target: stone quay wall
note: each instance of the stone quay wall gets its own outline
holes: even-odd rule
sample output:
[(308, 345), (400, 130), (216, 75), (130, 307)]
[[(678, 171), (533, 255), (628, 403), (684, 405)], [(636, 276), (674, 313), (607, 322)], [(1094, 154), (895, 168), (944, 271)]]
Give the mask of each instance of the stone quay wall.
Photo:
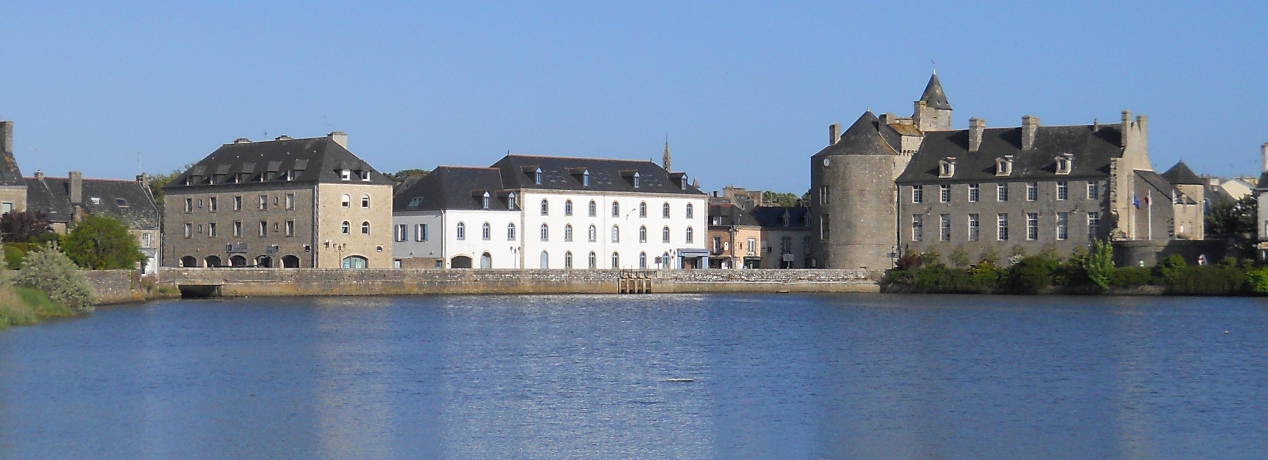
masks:
[(880, 292), (877, 283), (862, 270), (761, 269), (745, 270), (580, 270), (456, 269), (442, 270), (384, 269), (347, 270), (339, 269), (271, 269), (193, 268), (189, 269), (164, 269), (161, 274), (162, 282), (186, 288), (214, 287), (216, 294), (223, 296), (413, 295), (428, 294), (606, 294), (629, 293), (827, 292)]
[(147, 299), (146, 292), (142, 289), (138, 272), (134, 270), (83, 270), (82, 272), (88, 280), (94, 304), (111, 304), (143, 301)]

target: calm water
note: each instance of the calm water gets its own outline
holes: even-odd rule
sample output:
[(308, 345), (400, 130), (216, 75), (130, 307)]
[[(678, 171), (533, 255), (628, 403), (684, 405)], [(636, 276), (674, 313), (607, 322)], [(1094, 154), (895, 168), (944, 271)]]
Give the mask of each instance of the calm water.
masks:
[(1105, 457), (1267, 457), (1268, 453), (1268, 299), (1214, 298), (1102, 298), (852, 295), (814, 296), (654, 296), (455, 297), (194, 300), (105, 308), (86, 318), (0, 332), (0, 458), (102, 457), (716, 458)]

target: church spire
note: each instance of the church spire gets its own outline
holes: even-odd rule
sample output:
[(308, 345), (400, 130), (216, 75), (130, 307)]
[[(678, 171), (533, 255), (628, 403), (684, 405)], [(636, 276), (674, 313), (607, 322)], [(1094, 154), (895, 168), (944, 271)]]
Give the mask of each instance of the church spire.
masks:
[(672, 171), (671, 166), (671, 154), (668, 139), (666, 135), (663, 153), (662, 164), (663, 168), (667, 171)]

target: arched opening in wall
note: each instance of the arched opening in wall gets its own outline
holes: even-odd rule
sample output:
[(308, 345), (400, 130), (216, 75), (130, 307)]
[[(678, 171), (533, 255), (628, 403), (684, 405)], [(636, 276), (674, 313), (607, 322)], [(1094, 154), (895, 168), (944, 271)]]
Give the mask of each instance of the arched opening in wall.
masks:
[(472, 268), (472, 259), (467, 256), (456, 256), (451, 259), (450, 264), (451, 268)]
[(542, 251), (540, 255), (539, 268), (545, 269), (549, 268), (549, 255), (547, 251)]
[(297, 256), (293, 255), (287, 255), (283, 256), (281, 260), (283, 268), (299, 268), (300, 260)]
[(481, 255), (480, 260), (480, 269), (492, 269), (492, 262), (491, 255), (486, 252)]
[(180, 263), (181, 267), (189, 268), (194, 267), (198, 267), (198, 262), (196, 258), (192, 256), (185, 256), (180, 259)]
[(213, 255), (205, 258), (205, 267), (218, 267), (222, 266), (222, 260), (217, 256)]
[(273, 262), (270, 256), (263, 255), (256, 258), (256, 263), (257, 267), (266, 268), (272, 268)]
[(363, 269), (368, 268), (368, 259), (364, 257), (355, 255), (354, 256), (350, 256), (343, 258), (341, 266), (345, 269)]
[(235, 267), (243, 267), (247, 266), (247, 260), (244, 256), (240, 255), (234, 255), (229, 258), (230, 266)]

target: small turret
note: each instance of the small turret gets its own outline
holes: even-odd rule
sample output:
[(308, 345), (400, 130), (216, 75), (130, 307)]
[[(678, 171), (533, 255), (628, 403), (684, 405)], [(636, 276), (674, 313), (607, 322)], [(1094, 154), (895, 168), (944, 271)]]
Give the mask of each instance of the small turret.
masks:
[(945, 131), (951, 129), (952, 106), (950, 105), (936, 72), (933, 72), (920, 99), (916, 101), (913, 116), (919, 129), (923, 131)]

